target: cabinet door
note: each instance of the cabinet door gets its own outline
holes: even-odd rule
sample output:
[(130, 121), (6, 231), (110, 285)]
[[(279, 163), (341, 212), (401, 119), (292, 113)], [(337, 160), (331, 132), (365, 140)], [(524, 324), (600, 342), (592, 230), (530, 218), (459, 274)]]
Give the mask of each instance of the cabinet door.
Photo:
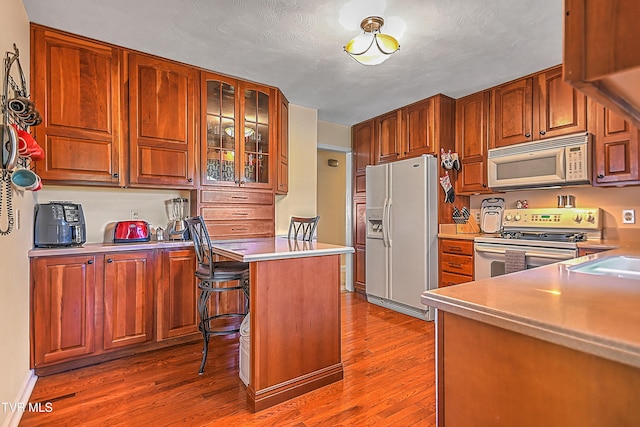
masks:
[(288, 191), (288, 152), (289, 148), (288, 141), (288, 130), (289, 126), (288, 115), (288, 109), (289, 105), (288, 101), (280, 91), (279, 93), (278, 106), (279, 126), (278, 131), (279, 138), (277, 142), (278, 152), (277, 170), (276, 177), (277, 182), (276, 189), (276, 194), (286, 194)]
[(484, 192), (489, 191), (487, 184), (487, 175), (486, 160), (488, 144), (490, 92), (486, 91), (470, 95), (456, 101), (456, 149), (460, 157), (462, 167), (458, 175), (457, 184), (457, 192), (462, 194)]
[(538, 122), (536, 132), (538, 139), (543, 138), (555, 137), (574, 133), (586, 131), (586, 97), (568, 84), (563, 81), (562, 74), (562, 66), (540, 74), (537, 80)]
[(236, 140), (240, 145), (239, 153), (241, 161), (238, 165), (240, 169), (240, 185), (255, 188), (272, 188), (271, 172), (273, 156), (272, 150), (275, 146), (271, 144), (272, 136), (275, 132), (276, 98), (273, 90), (263, 86), (246, 83), (242, 83), (241, 88), (243, 96), (241, 101), (242, 121), (244, 132), (238, 132)]
[(368, 120), (368, 121), (352, 126), (352, 143), (354, 155), (354, 184), (355, 188), (354, 195), (360, 195), (364, 196), (366, 184), (366, 166), (372, 164), (372, 157), (374, 142), (374, 120)]
[(201, 80), (202, 93), (201, 100), (202, 141), (201, 164), (202, 173), (201, 184), (206, 185), (214, 184), (220, 186), (237, 186), (239, 182), (239, 174), (237, 170), (237, 159), (238, 155), (235, 132), (236, 125), (239, 120), (237, 95), (238, 91), (238, 84), (236, 80), (213, 74), (203, 72)]
[(129, 54), (129, 67), (130, 181), (134, 186), (158, 186), (178, 188), (194, 188), (196, 145), (195, 133), (197, 128), (196, 101), (197, 72), (194, 68), (158, 58), (137, 54)]
[(493, 90), (493, 119), (494, 126), (492, 148), (506, 146), (519, 143), (531, 141), (532, 139), (533, 104), (532, 91), (532, 78), (527, 78), (510, 83), (499, 87)]
[(375, 131), (374, 135), (375, 141), (375, 164), (391, 162), (396, 160), (400, 157), (402, 136), (401, 133), (401, 121), (402, 117), (400, 109), (376, 118), (374, 121)]
[(354, 223), (354, 245), (355, 249), (354, 264), (354, 287), (357, 292), (364, 293), (366, 292), (366, 229), (367, 225), (366, 220), (366, 203), (364, 198), (359, 198), (354, 201), (355, 222)]
[(196, 266), (195, 253), (192, 249), (179, 249), (175, 250), (164, 250), (162, 262), (162, 277), (158, 290), (157, 309), (158, 324), (157, 339), (162, 340), (190, 334), (198, 332), (197, 297), (197, 285), (195, 277)]
[(419, 156), (423, 154), (435, 154), (437, 147), (435, 132), (436, 121), (435, 104), (434, 98), (432, 97), (411, 105), (403, 109), (405, 132), (403, 157), (412, 157)]
[(88, 355), (94, 352), (95, 340), (94, 310), (96, 287), (96, 259), (92, 256), (46, 257), (33, 260), (31, 265), (32, 277), (32, 338), (31, 343), (35, 367)]
[(606, 108), (594, 103), (593, 109), (596, 113), (595, 153), (594, 157), (595, 171), (594, 185), (606, 185), (626, 183), (631, 184), (636, 184), (640, 178), (639, 173), (639, 149), (638, 142), (640, 131), (617, 114)]
[(103, 303), (104, 317), (104, 349), (111, 349), (144, 342), (151, 340), (153, 332), (153, 251), (141, 251), (137, 252), (117, 252), (104, 254), (104, 299)]
[(33, 100), (42, 115), (43, 124), (31, 128), (46, 154), (46, 159), (36, 162), (37, 174), (46, 181), (73, 181), (77, 183), (95, 183), (119, 186), (121, 174), (119, 156), (121, 148), (120, 115), (120, 89), (119, 50), (108, 46), (33, 26), (32, 80)]

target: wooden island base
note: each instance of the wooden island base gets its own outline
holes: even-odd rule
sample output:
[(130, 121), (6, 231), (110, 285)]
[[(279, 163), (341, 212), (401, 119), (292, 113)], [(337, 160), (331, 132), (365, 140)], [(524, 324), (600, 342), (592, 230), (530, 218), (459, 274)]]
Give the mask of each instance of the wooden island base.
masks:
[(344, 378), (341, 358), (340, 309), (340, 255), (330, 255), (254, 262), (250, 264), (251, 284), (250, 296), (251, 368), (248, 392), (248, 402), (253, 411), (258, 411)]

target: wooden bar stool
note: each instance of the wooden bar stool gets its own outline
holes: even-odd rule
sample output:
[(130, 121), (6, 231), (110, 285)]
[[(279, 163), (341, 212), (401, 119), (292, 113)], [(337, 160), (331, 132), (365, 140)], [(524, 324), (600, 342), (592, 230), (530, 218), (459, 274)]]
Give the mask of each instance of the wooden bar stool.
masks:
[[(202, 217), (197, 216), (186, 219), (189, 229), (190, 237), (194, 244), (197, 260), (197, 266), (195, 275), (199, 280), (198, 286), (199, 290), (198, 309), (200, 321), (199, 328), (203, 336), (204, 343), (202, 360), (199, 372), (202, 376), (208, 353), (209, 338), (213, 335), (227, 335), (239, 332), (242, 319), (246, 316), (249, 306), (249, 264), (237, 261), (225, 261), (213, 262), (214, 256), (209, 235)], [(211, 295), (217, 295), (217, 299), (221, 293), (242, 290), (245, 297), (244, 313), (226, 313), (210, 315), (208, 306)], [(238, 281), (238, 285), (225, 287), (220, 284), (232, 281)], [(223, 319), (235, 319), (239, 320), (235, 322), (227, 322)]]

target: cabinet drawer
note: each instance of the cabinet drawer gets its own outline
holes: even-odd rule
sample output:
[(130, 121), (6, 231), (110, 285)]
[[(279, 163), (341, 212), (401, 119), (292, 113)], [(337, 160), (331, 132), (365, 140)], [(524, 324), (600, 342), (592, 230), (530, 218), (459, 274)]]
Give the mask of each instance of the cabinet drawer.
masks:
[(201, 215), (206, 220), (217, 220), (221, 221), (230, 220), (274, 220), (274, 210), (272, 205), (267, 205), (245, 206), (240, 205), (238, 206), (203, 206), (201, 209)]
[(441, 275), (441, 282), (439, 287), (449, 286), (461, 283), (465, 283), (473, 280), (472, 276), (463, 275), (454, 273), (442, 272)]
[(462, 240), (448, 239), (444, 239), (440, 241), (441, 245), (441, 250), (443, 253), (447, 253), (465, 255), (472, 256), (474, 251), (473, 242), (472, 240)]
[(254, 221), (206, 221), (206, 225), (212, 239), (258, 236), (268, 237), (275, 235), (275, 225), (273, 221), (269, 220), (256, 220)]
[(236, 204), (255, 204), (268, 205), (273, 204), (273, 194), (270, 192), (244, 191), (240, 190), (236, 191), (206, 190), (201, 190), (201, 203), (213, 203)]
[(473, 276), (473, 257), (469, 256), (458, 255), (448, 254), (442, 254), (441, 265), (441, 270), (444, 272), (449, 272), (453, 273), (466, 275)]

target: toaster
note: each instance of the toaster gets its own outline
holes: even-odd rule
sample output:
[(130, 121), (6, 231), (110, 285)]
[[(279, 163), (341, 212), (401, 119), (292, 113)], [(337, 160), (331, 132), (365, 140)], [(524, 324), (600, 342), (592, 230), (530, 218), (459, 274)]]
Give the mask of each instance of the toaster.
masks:
[(135, 220), (129, 221), (120, 221), (115, 224), (113, 242), (116, 243), (150, 242), (150, 225), (145, 221)]

